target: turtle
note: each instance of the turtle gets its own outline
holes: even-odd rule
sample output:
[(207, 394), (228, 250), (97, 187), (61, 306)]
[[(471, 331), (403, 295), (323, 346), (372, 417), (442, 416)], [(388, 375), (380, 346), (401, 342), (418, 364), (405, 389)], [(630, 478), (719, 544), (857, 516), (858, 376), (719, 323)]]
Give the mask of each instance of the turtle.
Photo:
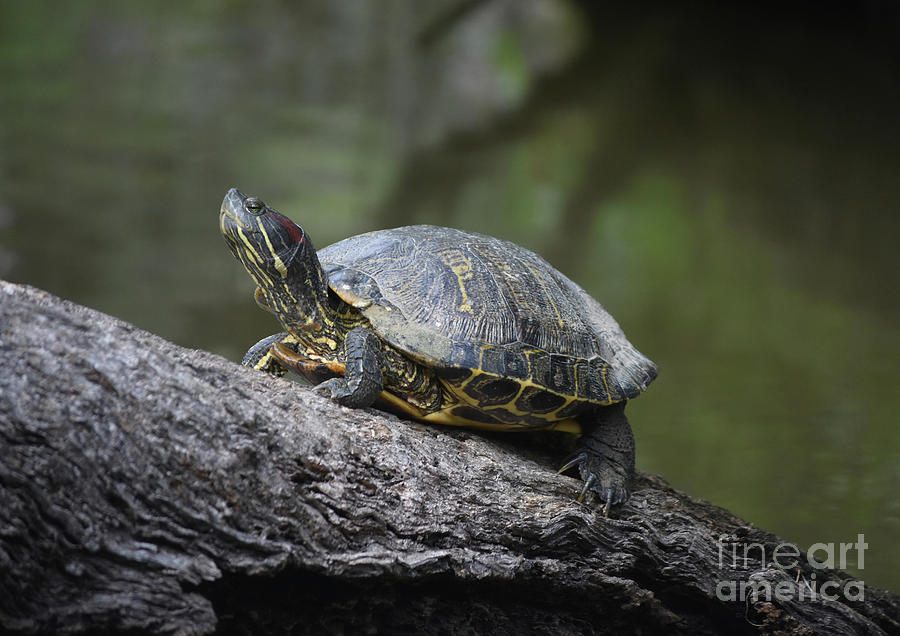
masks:
[(644, 391), (657, 375), (657, 366), (630, 344), (617, 322), (599, 302), (537, 254), (514, 243), (478, 233), (429, 225), (416, 225), (373, 231), (348, 238), (317, 251), (304, 229), (260, 200), (233, 188), (225, 195), (218, 220), (227, 245), (256, 283), (256, 304), (276, 317), (284, 330), (259, 341), (244, 356), (242, 364), (280, 377), (291, 370), (342, 405), (359, 409), (376, 405), (428, 423), (507, 431), (561, 430), (580, 435), (558, 472), (577, 469), (583, 482), (578, 501), (591, 491), (601, 498), (604, 513), (628, 499), (634, 469), (634, 436), (624, 411), (626, 402)]

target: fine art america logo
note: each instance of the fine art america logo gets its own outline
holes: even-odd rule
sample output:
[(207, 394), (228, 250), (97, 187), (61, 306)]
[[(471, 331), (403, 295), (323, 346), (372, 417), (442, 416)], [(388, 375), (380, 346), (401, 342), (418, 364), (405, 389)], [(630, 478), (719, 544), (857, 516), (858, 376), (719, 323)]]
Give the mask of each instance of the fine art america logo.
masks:
[[(829, 601), (835, 601), (842, 597), (849, 601), (864, 601), (864, 582), (856, 579), (840, 579), (826, 575), (828, 570), (845, 569), (850, 562), (859, 570), (864, 570), (864, 552), (869, 547), (863, 534), (858, 534), (857, 542), (841, 543), (815, 543), (804, 553), (794, 543), (780, 543), (767, 555), (766, 546), (760, 543), (740, 543), (736, 537), (724, 535), (719, 537), (718, 546), (719, 568), (723, 570), (748, 570), (752, 566), (757, 572), (742, 580), (721, 580), (717, 583), (716, 596), (721, 601), (779, 601), (823, 599)], [(810, 573), (804, 573), (802, 565), (803, 560), (814, 570)]]

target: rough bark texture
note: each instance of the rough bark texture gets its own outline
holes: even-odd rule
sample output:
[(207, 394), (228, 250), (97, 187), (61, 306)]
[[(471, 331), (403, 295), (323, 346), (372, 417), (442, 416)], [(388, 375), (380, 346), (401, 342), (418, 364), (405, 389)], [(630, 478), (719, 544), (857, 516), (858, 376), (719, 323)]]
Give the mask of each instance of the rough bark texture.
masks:
[[(595, 506), (575, 503), (578, 481), (554, 473), (555, 455), (537, 438), (485, 435), (422, 425), (373, 411), (344, 409), (290, 381), (273, 379), (204, 352), (183, 349), (128, 324), (36, 289), (0, 282), (0, 628), (21, 632), (124, 630), (179, 633), (293, 631), (300, 633), (412, 632), (551, 633), (808, 633), (877, 634), (900, 631), (900, 601), (890, 593), (866, 588), (864, 601), (800, 597), (794, 580), (847, 582), (846, 573), (814, 570), (807, 562), (787, 571), (771, 566), (772, 552), (780, 540), (721, 509), (673, 490), (659, 478), (640, 474), (633, 498), (605, 519)], [(722, 601), (716, 596), (719, 581), (780, 581), (795, 592), (789, 600)], [(747, 564), (718, 563), (721, 537), (726, 542), (765, 545), (765, 567), (756, 548)]]

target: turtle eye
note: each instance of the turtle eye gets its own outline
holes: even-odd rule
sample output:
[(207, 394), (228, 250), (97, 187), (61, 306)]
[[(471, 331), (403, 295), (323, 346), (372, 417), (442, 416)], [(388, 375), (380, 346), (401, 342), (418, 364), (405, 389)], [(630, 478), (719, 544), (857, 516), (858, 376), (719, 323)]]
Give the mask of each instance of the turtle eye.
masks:
[(246, 210), (252, 214), (258, 215), (262, 213), (265, 209), (265, 205), (260, 199), (253, 197), (246, 199), (244, 206), (245, 205)]

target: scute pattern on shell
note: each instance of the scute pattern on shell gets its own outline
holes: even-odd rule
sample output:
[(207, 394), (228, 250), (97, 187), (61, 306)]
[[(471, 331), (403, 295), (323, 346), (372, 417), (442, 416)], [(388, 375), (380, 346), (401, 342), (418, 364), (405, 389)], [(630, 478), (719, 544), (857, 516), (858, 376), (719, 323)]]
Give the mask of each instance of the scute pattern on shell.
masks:
[(576, 395), (576, 379), (580, 379), (577, 397), (609, 404), (641, 393), (656, 375), (656, 366), (629, 343), (616, 321), (598, 302), (537, 254), (510, 242), (488, 236), (441, 227), (422, 225), (372, 232), (348, 238), (317, 252), (334, 291), (363, 310), (381, 336), (393, 345), (438, 368), (457, 367), (480, 369), (500, 376), (528, 380), (563, 394)]

